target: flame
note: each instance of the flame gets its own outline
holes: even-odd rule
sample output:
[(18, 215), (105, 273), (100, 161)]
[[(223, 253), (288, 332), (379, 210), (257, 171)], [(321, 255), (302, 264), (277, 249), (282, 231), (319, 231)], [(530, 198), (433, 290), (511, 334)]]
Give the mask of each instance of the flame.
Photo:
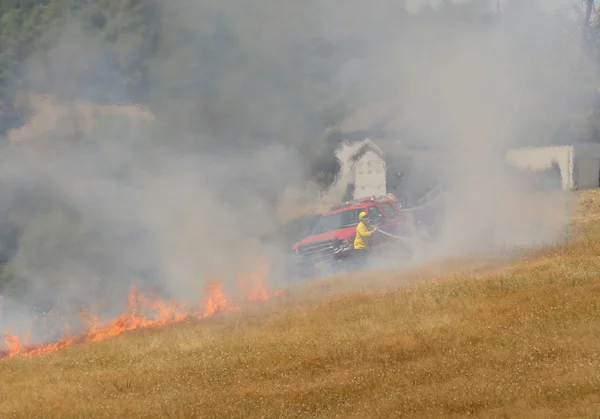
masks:
[(267, 274), (267, 268), (264, 260), (260, 259), (256, 269), (245, 275), (240, 275), (241, 284), (246, 300), (251, 302), (268, 300), (270, 297), (267, 287), (263, 280)]
[(8, 348), (8, 357), (12, 357), (22, 352), (23, 348), (18, 337), (18, 336), (10, 334), (9, 332), (5, 332), (4, 335), (5, 342)]
[[(23, 344), (18, 336), (5, 332), (4, 340), (8, 349), (0, 355), (9, 358), (17, 356), (29, 357), (48, 353), (63, 349), (80, 342), (98, 342), (132, 330), (160, 327), (194, 318), (200, 319), (212, 316), (218, 313), (238, 310), (239, 306), (229, 300), (223, 291), (223, 284), (219, 281), (211, 281), (206, 284), (205, 291), (205, 296), (201, 301), (200, 306), (193, 309), (180, 302), (169, 302), (161, 300), (159, 296), (140, 294), (134, 286), (129, 293), (127, 307), (122, 314), (107, 322), (103, 322), (97, 317), (90, 313), (79, 313), (85, 330), (77, 337), (70, 336), (69, 325), (65, 325), (67, 331), (64, 336), (55, 342), (33, 347), (28, 344), (28, 336)], [(266, 263), (261, 258), (255, 269), (248, 273), (239, 275), (239, 279), (243, 294), (243, 300), (251, 302), (268, 300), (273, 296), (282, 294), (282, 289), (270, 294), (264, 280), (268, 272)]]
[(204, 310), (200, 317), (205, 318), (213, 315), (219, 312), (226, 311), (232, 311), (238, 309), (238, 307), (232, 303), (228, 303), (226, 296), (222, 291), (222, 283), (214, 281), (208, 283), (206, 287), (207, 293), (208, 294), (204, 301)]

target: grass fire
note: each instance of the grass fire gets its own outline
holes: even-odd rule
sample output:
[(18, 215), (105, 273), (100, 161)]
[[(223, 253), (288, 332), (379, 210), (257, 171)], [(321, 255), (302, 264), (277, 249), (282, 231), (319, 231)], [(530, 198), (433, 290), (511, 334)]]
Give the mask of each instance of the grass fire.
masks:
[[(75, 344), (87, 342), (96, 342), (135, 330), (155, 328), (194, 319), (202, 319), (219, 313), (238, 310), (239, 306), (225, 295), (222, 284), (218, 281), (211, 281), (206, 284), (205, 295), (198, 307), (189, 307), (182, 303), (170, 301), (164, 301), (157, 295), (146, 295), (139, 293), (135, 287), (131, 289), (127, 301), (127, 309), (119, 316), (104, 323), (91, 313), (80, 312), (84, 331), (73, 337), (69, 332), (62, 338), (55, 342), (34, 346), (29, 345), (27, 335), (23, 338), (4, 332), (4, 341), (7, 349), (0, 353), (0, 357), (6, 357), (11, 358), (17, 356), (30, 357), (48, 353), (63, 349)], [(251, 272), (239, 276), (240, 286), (244, 291), (242, 302), (264, 301), (282, 292), (270, 293), (264, 281), (267, 271), (265, 262), (260, 260), (256, 268)], [(66, 329), (70, 330), (67, 324)]]
[[(92, 321), (87, 334), (43, 348), (22, 350), (12, 341), (13, 355), (52, 352), (44, 356), (26, 358), (17, 356), (0, 361), (0, 416), (17, 418), (102, 417), (156, 418), (161, 417), (269, 417), (286, 418), (309, 417), (597, 417), (600, 412), (598, 405), (600, 327), (598, 242), (600, 238), (600, 194), (596, 191), (578, 193), (578, 211), (572, 221), (569, 243), (527, 253), (512, 259), (467, 259), (437, 263), (400, 271), (377, 271), (296, 286), (265, 304), (251, 304), (238, 308), (222, 294), (219, 282), (212, 283), (202, 306), (190, 310), (131, 293), (129, 311), (103, 326)], [(260, 268), (239, 280), (247, 281), (248, 299), (263, 300), (273, 295), (262, 288)], [(157, 313), (155, 322), (140, 314), (147, 307)], [(140, 333), (121, 333), (137, 327)], [(210, 314), (231, 310), (218, 317)]]
[(113, 0), (16, 0), (0, 2), (0, 418), (315, 418), (600, 417), (600, 76), (600, 8), (591, 0), (563, 8), (558, 0), (375, 0), (371, 1)]

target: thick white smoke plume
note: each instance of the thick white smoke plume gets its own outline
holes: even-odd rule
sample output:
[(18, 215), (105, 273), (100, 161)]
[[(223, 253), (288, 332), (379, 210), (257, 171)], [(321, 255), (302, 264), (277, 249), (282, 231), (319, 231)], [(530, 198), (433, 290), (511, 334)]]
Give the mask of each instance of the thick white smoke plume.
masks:
[[(532, 2), (501, 2), (502, 9), (494, 2), (479, 2), (481, 11), (488, 10), (487, 19), (465, 17), (464, 25), (431, 12), (431, 16), (412, 19), (412, 25), (398, 27), (382, 36), (373, 35), (368, 61), (363, 61), (358, 79), (365, 82), (357, 96), (367, 102), (375, 93), (401, 108), (392, 124), (392, 137), (409, 146), (430, 146), (437, 157), (421, 169), (447, 187), (448, 195), (440, 241), (420, 256), (425, 259), (528, 247), (555, 243), (563, 239), (569, 216), (568, 196), (559, 192), (531, 194), (531, 186), (515, 175), (505, 163), (506, 151), (512, 147), (548, 143), (568, 144), (579, 139), (571, 137), (553, 138), (547, 126), (572, 111), (569, 100), (581, 89), (576, 84), (580, 56), (578, 31), (566, 37), (564, 28), (571, 28), (565, 19), (552, 20)], [(353, 13), (352, 7), (348, 7), (339, 13)], [(396, 256), (392, 254), (387, 262), (393, 264)], [(467, 8), (456, 12), (468, 16)]]
[[(9, 213), (25, 232), (11, 267), (16, 273), (13, 285), (28, 302), (43, 297), (62, 307), (75, 299), (104, 317), (121, 311), (131, 282), (156, 289), (174, 298), (198, 300), (206, 280), (220, 274), (227, 287), (235, 288), (234, 273), (265, 255), (271, 266), (271, 286), (284, 286), (287, 280), (281, 268), (291, 251), (277, 245), (276, 206), (284, 188), (302, 182), (309, 164), (299, 151), (321, 147), (325, 127), (317, 116), (341, 99), (353, 109), (381, 99), (400, 105), (400, 134), (443, 150), (443, 160), (425, 169), (449, 186), (450, 199), (440, 245), (423, 258), (479, 250), (493, 232), (495, 242), (519, 246), (550, 243), (560, 238), (565, 224), (562, 201), (548, 205), (547, 198), (532, 197), (504, 171), (503, 160), (507, 147), (529, 143), (529, 124), (567, 109), (564, 99), (572, 90), (572, 65), (577, 62), (577, 51), (563, 41), (562, 21), (553, 22), (533, 6), (507, 8), (501, 22), (493, 20), (494, 4), (481, 3), (479, 11), (428, 12), (412, 16), (399, 2), (383, 0), (372, 1), (291, 2), (193, 1), (180, 0), (163, 3), (163, 36), (171, 35), (165, 49), (174, 56), (154, 66), (151, 99), (158, 121), (126, 125), (110, 122), (81, 139), (71, 135), (69, 127), (83, 128), (81, 113), (39, 133), (4, 152), (0, 170), (4, 199), (20, 211)], [(104, 44), (98, 39), (80, 34), (76, 19), (42, 59), (32, 59), (27, 68), (30, 86), (53, 95), (76, 98), (78, 91), (120, 91), (108, 82), (90, 86), (72, 75), (91, 66), (111, 71)], [(14, 324), (13, 333), (29, 328), (14, 304), (3, 320)], [(316, 63), (323, 49), (351, 51)], [(400, 265), (401, 258), (392, 253), (381, 266)], [(197, 48), (207, 52), (203, 63), (192, 58)]]

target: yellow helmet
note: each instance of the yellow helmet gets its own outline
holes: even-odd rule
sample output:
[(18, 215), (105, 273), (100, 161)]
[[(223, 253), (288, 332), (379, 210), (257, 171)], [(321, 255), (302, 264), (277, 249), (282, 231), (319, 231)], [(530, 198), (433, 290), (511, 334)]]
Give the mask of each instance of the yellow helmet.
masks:
[(359, 215), (359, 220), (363, 220), (363, 219), (367, 218), (367, 213), (364, 211), (362, 211)]

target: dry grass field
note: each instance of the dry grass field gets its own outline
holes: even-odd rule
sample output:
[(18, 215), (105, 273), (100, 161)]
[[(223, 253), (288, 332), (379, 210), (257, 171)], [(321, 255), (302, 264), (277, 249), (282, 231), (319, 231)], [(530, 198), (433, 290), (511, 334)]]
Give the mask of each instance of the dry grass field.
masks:
[[(530, 255), (504, 266), (486, 262), (422, 269), (409, 273), (380, 273), (332, 280), (300, 287), (262, 304), (199, 321), (175, 325), (163, 329), (132, 332), (105, 341), (72, 346), (64, 350), (29, 359), (14, 358), (0, 361), (0, 418), (347, 418), (438, 417), (533, 418), (600, 417), (600, 192), (579, 193), (579, 210), (573, 224), (577, 234), (570, 244)], [(387, 285), (337, 292), (351, 284), (375, 281)]]

